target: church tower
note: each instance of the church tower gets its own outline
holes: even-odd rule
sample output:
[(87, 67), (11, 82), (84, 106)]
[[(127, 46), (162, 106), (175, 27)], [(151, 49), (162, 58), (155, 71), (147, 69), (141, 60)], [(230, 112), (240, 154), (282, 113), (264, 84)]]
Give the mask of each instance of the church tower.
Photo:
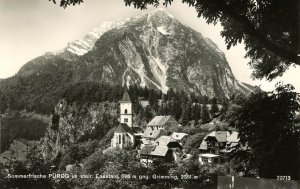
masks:
[(120, 122), (127, 124), (131, 129), (133, 126), (133, 120), (132, 103), (131, 101), (126, 87), (124, 92), (123, 97), (120, 102)]

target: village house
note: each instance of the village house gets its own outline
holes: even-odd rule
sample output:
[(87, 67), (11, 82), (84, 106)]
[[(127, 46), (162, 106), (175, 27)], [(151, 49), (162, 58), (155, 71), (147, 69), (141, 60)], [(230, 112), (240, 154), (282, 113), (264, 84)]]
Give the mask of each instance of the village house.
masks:
[(185, 133), (173, 132), (170, 136), (177, 141), (182, 145), (186, 142), (188, 136), (189, 135)]
[(239, 141), (238, 132), (234, 131), (212, 131), (212, 132), (205, 136), (199, 147), (200, 153), (199, 158), (199, 162), (203, 164), (204, 163), (220, 163), (228, 160), (230, 154), (236, 150), (239, 145)]
[(177, 127), (179, 124), (173, 117), (169, 115), (170, 116), (155, 116), (147, 125), (146, 129), (143, 134), (142, 137), (142, 145), (145, 145), (150, 144), (157, 140), (160, 136), (166, 135), (167, 134), (163, 131), (167, 128), (173, 126)]
[(163, 130), (168, 127), (175, 126), (179, 126), (179, 123), (170, 115), (166, 116), (156, 116), (147, 124), (147, 128), (149, 128), (153, 130), (156, 129), (161, 129)]
[(151, 128), (147, 128), (144, 132), (142, 136), (141, 142), (142, 140), (142, 146), (144, 145), (151, 144), (157, 140), (160, 136), (166, 135), (164, 131), (160, 129), (156, 129), (152, 130)]
[(181, 160), (182, 152), (182, 147), (177, 140), (176, 140), (169, 136), (160, 136), (154, 143), (145, 145), (143, 147), (140, 151), (140, 162), (146, 166), (148, 167), (151, 164), (155, 158), (162, 159), (169, 161), (176, 161), (176, 162)]

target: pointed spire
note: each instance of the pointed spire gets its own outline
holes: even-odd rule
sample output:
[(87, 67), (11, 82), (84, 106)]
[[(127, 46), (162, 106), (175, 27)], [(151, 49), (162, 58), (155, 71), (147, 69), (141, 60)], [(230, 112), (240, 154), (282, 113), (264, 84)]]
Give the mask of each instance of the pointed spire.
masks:
[(130, 97), (128, 93), (127, 87), (125, 85), (125, 90), (123, 96), (123, 98), (119, 101), (122, 102), (131, 102)]

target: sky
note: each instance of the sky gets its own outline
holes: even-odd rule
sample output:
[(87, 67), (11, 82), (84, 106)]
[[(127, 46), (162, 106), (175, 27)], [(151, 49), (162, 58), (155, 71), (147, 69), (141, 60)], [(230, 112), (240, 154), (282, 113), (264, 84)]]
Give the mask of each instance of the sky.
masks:
[[(105, 21), (113, 21), (125, 18), (132, 17), (154, 10), (156, 7), (149, 6), (147, 10), (137, 10), (132, 6), (127, 8), (122, 0), (85, 0), (83, 4), (69, 7), (64, 9), (47, 0), (0, 0), (0, 78), (5, 78), (10, 77), (17, 73), (21, 66), (38, 56), (40, 56), (47, 52), (56, 51), (60, 50), (67, 46), (68, 42), (81, 38), (90, 31)], [(300, 67), (291, 67), (283, 76), (271, 82), (264, 80), (253, 80), (251, 77), (252, 70), (248, 65), (249, 59), (244, 58), (245, 52), (243, 43), (227, 50), (224, 40), (220, 35), (222, 28), (221, 24), (214, 25), (208, 25), (203, 18), (198, 18), (194, 8), (181, 3), (181, 1), (175, 1), (173, 4), (165, 9), (177, 19), (200, 33), (204, 36), (213, 40), (224, 53), (231, 68), (236, 78), (240, 81), (259, 86), (266, 91), (273, 90), (276, 83), (280, 81), (294, 85), (297, 91), (300, 92)]]

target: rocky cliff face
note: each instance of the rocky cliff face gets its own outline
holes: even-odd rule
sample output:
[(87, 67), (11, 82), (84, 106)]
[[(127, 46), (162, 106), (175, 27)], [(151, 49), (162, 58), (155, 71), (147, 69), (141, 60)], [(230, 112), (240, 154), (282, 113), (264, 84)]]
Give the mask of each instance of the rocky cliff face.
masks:
[[(207, 96), (228, 97), (229, 95), (238, 91), (245, 93), (249, 92), (249, 89), (238, 82), (235, 78), (226, 60), (225, 56), (211, 40), (204, 37), (199, 33), (179, 22), (171, 15), (162, 9), (157, 10), (140, 16), (115, 23), (103, 23), (100, 27), (95, 29), (82, 39), (70, 43), (63, 51), (54, 53), (54, 58), (63, 59), (68, 61), (73, 60), (71, 67), (75, 74), (72, 79), (75, 81), (86, 80), (109, 83), (122, 83), (131, 84), (136, 83), (142, 86), (146, 86), (159, 89), (165, 92), (171, 87), (177, 89), (182, 89), (186, 91), (193, 91)], [(20, 70), (20, 74), (27, 71), (25, 67)]]
[(24, 99), (30, 101), (37, 101), (46, 99), (53, 104), (53, 100), (58, 99), (64, 88), (79, 82), (91, 82), (113, 84), (125, 84), (129, 85), (135, 83), (139, 85), (161, 90), (165, 92), (170, 88), (179, 89), (188, 92), (195, 92), (202, 95), (221, 97), (228, 97), (232, 94), (238, 92), (247, 93), (251, 90), (251, 86), (239, 83), (233, 74), (224, 55), (210, 39), (204, 38), (201, 34), (181, 23), (168, 13), (161, 9), (133, 18), (114, 23), (104, 23), (80, 40), (70, 42), (66, 48), (61, 51), (49, 53), (34, 59), (23, 66), (19, 71), (15, 77), (2, 80), (0, 84), (0, 90), (5, 94), (4, 96), (15, 97), (10, 101), (15, 101), (18, 99)]
[(42, 147), (43, 151), (43, 155), (49, 158), (53, 158), (57, 156), (59, 152), (63, 153), (72, 145), (79, 142), (96, 139), (102, 139), (107, 133), (110, 129), (117, 125), (117, 104), (113, 103), (96, 103), (80, 105), (68, 105), (66, 100), (62, 99), (58, 103), (55, 107), (55, 111), (53, 112), (52, 119), (45, 133), (45, 135), (41, 142)]

